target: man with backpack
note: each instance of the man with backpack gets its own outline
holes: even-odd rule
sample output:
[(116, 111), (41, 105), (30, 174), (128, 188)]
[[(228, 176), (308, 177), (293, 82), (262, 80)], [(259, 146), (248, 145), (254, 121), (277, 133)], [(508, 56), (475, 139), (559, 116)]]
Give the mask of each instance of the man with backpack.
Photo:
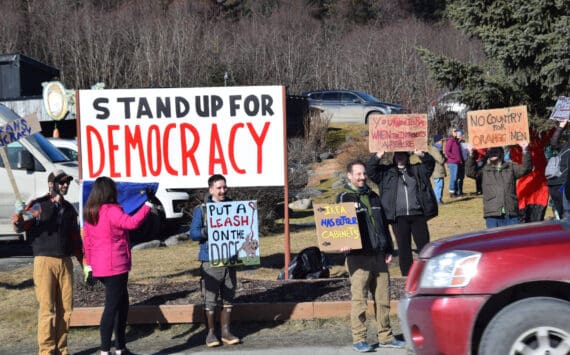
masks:
[[(351, 326), (353, 342), (352, 348), (359, 352), (371, 352), (377, 347), (405, 347), (405, 342), (394, 338), (390, 324), (390, 286), (388, 266), (391, 261), (394, 249), (387, 222), (380, 201), (380, 197), (368, 187), (365, 165), (362, 161), (353, 161), (347, 165), (347, 174), (348, 182), (345, 186), (344, 191), (337, 196), (336, 203), (353, 202), (355, 206), (362, 245), (362, 249), (352, 250), (347, 247), (341, 248), (342, 252), (346, 253), (346, 266), (351, 280)], [(369, 290), (373, 296), (377, 326), (378, 346), (368, 344), (367, 339), (366, 314), (368, 295)]]

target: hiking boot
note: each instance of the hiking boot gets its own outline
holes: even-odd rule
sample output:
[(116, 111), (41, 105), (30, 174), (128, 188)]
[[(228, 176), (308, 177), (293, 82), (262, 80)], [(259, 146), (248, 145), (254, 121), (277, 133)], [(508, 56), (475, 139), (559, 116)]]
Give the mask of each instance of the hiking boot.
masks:
[(407, 342), (394, 338), (390, 341), (385, 343), (381, 343), (381, 341), (378, 345), (379, 348), (404, 348)]
[(372, 346), (370, 346), (367, 342), (363, 341), (359, 341), (361, 342), (354, 343), (352, 346), (352, 349), (358, 352), (364, 353), (365, 352), (371, 352), (374, 350)]

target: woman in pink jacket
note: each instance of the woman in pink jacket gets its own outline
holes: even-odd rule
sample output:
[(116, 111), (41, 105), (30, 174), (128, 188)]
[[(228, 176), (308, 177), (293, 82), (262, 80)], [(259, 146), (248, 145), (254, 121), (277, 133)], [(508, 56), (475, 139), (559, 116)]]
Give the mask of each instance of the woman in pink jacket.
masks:
[[(115, 182), (110, 177), (100, 177), (95, 180), (83, 211), (84, 223), (84, 245), (86, 262), (92, 269), (93, 276), (97, 278), (105, 285), (105, 305), (100, 324), (101, 350), (102, 355), (110, 354), (112, 333), (115, 329), (115, 355), (131, 354), (126, 348), (125, 334), (129, 302), (127, 285), (129, 272), (131, 268), (131, 256), (128, 231), (139, 227), (151, 210), (152, 202), (147, 202), (132, 216), (124, 212), (116, 200), (118, 194)], [(155, 197), (147, 191), (148, 201), (153, 201)]]

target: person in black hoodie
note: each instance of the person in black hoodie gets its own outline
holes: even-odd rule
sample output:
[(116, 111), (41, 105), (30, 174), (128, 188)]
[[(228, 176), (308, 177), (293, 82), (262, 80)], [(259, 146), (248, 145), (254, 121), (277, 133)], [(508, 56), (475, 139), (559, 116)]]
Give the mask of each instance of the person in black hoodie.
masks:
[(410, 165), (409, 152), (395, 152), (392, 164), (386, 165), (381, 163), (384, 152), (378, 152), (371, 157), (366, 168), (366, 172), (370, 179), (378, 185), (382, 203), (387, 219), (392, 225), (398, 246), (399, 264), (402, 276), (407, 276), (413, 261), (411, 245), (412, 235), (418, 252), (428, 243), (430, 239), (427, 221), (438, 214), (438, 207), (436, 197), (429, 181), (435, 166), (435, 160), (430, 154), (416, 150), (415, 153), (422, 163)]
[(381, 204), (379, 196), (368, 187), (364, 163), (360, 161), (353, 161), (347, 165), (347, 177), (349, 182), (345, 186), (344, 191), (337, 196), (337, 203), (354, 201), (362, 245), (362, 249), (352, 250), (346, 247), (340, 249), (347, 254), (345, 264), (349, 273), (351, 282), (351, 325), (354, 351), (365, 352), (373, 351), (374, 347), (367, 342), (366, 313), (367, 308), (368, 290), (373, 295), (377, 325), (378, 347), (405, 347), (405, 342), (394, 338), (390, 325), (390, 291), (388, 265), (392, 261), (393, 246), (388, 226)]

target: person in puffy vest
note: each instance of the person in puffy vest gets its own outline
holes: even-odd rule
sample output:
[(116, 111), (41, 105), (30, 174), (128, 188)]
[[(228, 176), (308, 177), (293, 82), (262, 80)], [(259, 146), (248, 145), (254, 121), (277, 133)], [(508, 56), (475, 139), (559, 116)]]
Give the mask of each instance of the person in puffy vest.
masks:
[(51, 172), (48, 178), (49, 193), (43, 196), (28, 202), (24, 208), (17, 211), (12, 220), (15, 232), (26, 232), (31, 243), (34, 258), (33, 267), (33, 278), (36, 296), (39, 305), (37, 333), (39, 354), (69, 354), (67, 341), (72, 310), (73, 290), (73, 267), (71, 255), (74, 255), (83, 269), (83, 254), (78, 222), (78, 215), (73, 205), (64, 199), (73, 178), (60, 169)]
[(362, 245), (362, 249), (352, 250), (346, 246), (340, 249), (347, 254), (345, 264), (349, 274), (351, 283), (351, 325), (353, 344), (353, 349), (359, 352), (367, 352), (372, 351), (374, 347), (367, 342), (366, 316), (368, 292), (372, 294), (375, 306), (378, 343), (379, 347), (403, 347), (405, 342), (394, 338), (390, 324), (390, 289), (388, 265), (392, 260), (393, 246), (387, 222), (381, 205), (380, 198), (367, 184), (367, 177), (364, 163), (360, 161), (353, 161), (347, 165), (347, 172), (348, 184), (344, 186), (344, 191), (337, 196), (337, 203), (348, 202), (353, 202), (355, 206)]

